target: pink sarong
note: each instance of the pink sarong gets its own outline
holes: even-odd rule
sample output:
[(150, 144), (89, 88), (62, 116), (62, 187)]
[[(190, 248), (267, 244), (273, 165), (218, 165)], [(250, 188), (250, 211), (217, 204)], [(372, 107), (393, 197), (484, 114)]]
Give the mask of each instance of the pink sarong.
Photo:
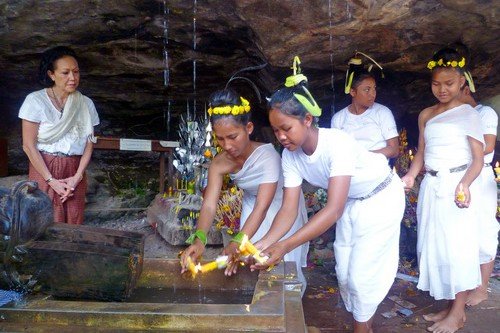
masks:
[[(47, 184), (45, 180), (35, 169), (31, 163), (29, 165), (29, 179), (38, 182), (38, 187), (51, 198), (54, 211), (54, 222), (59, 223), (77, 224), (79, 225), (83, 223), (86, 191), (87, 186), (86, 175), (84, 174), (83, 178), (76, 187), (72, 195), (63, 204), (58, 194)], [(75, 175), (79, 165), (81, 156), (77, 155), (73, 156), (65, 156), (63, 157), (41, 153), (43, 159), (51, 174), (54, 179), (64, 179)]]

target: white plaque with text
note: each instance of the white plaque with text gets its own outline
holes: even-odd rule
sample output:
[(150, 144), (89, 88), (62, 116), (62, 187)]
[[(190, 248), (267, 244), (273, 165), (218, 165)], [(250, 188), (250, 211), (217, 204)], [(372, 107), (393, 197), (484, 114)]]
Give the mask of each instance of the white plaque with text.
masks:
[(120, 150), (137, 151), (151, 151), (152, 149), (152, 144), (151, 140), (131, 139), (120, 139)]

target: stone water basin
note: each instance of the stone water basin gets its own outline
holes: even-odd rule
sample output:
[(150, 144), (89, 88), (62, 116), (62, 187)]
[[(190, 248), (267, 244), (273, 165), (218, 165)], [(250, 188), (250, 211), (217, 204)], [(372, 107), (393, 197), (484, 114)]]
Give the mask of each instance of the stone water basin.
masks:
[(251, 272), (246, 268), (241, 269), (235, 276), (225, 277), (222, 271), (214, 271), (199, 275), (193, 279), (180, 275), (180, 268), (178, 260), (164, 259), (144, 259), (143, 270), (132, 296), (125, 302), (104, 302), (56, 299), (46, 295), (28, 295), (24, 301), (17, 304), (8, 304), (0, 308), (0, 331), (45, 332), (94, 332), (153, 331), (246, 332), (305, 332), (306, 330), (300, 292), (301, 283), (296, 279), (296, 268), (294, 263), (288, 262), (280, 264), (270, 271)]

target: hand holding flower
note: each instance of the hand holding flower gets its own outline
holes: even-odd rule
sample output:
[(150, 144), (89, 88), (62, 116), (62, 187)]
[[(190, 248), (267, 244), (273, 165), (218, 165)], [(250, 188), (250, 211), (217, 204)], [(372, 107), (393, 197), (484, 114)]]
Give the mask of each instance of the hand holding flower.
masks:
[(467, 186), (463, 186), (463, 184), (459, 183), (456, 188), (455, 191), (455, 201), (456, 205), (460, 208), (468, 208), (470, 204), (470, 194), (469, 187)]
[(275, 265), (280, 263), (284, 256), (288, 252), (284, 242), (277, 242), (264, 250), (265, 253), (261, 253), (262, 256), (267, 256), (268, 258), (264, 263), (260, 263), (256, 262), (256, 263), (250, 266), (251, 270), (258, 269), (267, 269)]
[(193, 244), (183, 251), (181, 257), (181, 273), (188, 271), (188, 266), (189, 264), (188, 257), (193, 261), (198, 261), (198, 260), (204, 252), (205, 248), (204, 244), (198, 239), (196, 239), (193, 243)]

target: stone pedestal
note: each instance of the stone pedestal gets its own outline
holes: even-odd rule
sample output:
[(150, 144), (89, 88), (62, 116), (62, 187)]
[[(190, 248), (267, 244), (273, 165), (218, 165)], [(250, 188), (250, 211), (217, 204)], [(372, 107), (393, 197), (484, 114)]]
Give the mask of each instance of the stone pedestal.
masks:
[[(177, 196), (164, 198), (158, 194), (147, 209), (147, 217), (148, 221), (169, 244), (174, 245), (187, 245), (185, 241), (193, 231), (196, 225), (197, 219), (197, 214), (200, 210), (202, 201), (201, 197), (196, 195), (184, 195), (180, 201)], [(222, 244), (222, 234), (213, 224), (207, 235), (207, 244), (212, 245), (218, 245)]]

